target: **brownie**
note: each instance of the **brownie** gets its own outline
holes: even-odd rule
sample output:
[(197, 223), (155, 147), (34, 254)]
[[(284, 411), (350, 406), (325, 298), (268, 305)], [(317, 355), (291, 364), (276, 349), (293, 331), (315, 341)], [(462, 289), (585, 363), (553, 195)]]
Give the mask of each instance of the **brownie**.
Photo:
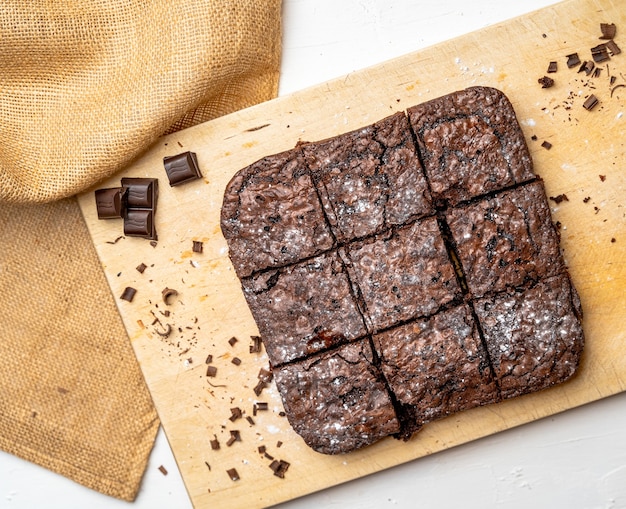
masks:
[(569, 379), (577, 369), (583, 348), (584, 340), (581, 323), (582, 315), (580, 300), (567, 274), (541, 280), (534, 286), (524, 290), (510, 290), (474, 301), (474, 305), (484, 336), (490, 358), (503, 398), (509, 398), (546, 388)]
[(488, 357), (483, 347), (476, 323), (468, 306), (464, 304), (441, 312), (428, 319), (415, 321), (393, 328), (373, 337), (374, 346), (381, 360), (381, 369), (396, 399), (403, 409), (402, 416), (409, 421), (404, 424), (407, 429), (417, 429), (426, 423), (459, 411), (499, 401), (498, 389), (493, 379)]
[(536, 181), (476, 202), (451, 209), (445, 215), (465, 276), (470, 293), (475, 297), (480, 297), (491, 291), (498, 292), (510, 287), (522, 286), (531, 281), (537, 281), (541, 278), (558, 274), (564, 271), (564, 264), (559, 247), (559, 236), (551, 220), (548, 202), (541, 181)]
[(410, 131), (405, 113), (397, 113), (374, 124), (330, 139), (304, 145), (303, 152), (320, 194), (329, 223), (338, 242), (343, 243), (377, 233), (390, 226), (404, 223), (412, 219), (433, 213), (429, 191)]
[(454, 205), (471, 198), (535, 178), (532, 161), (522, 132), (511, 104), (505, 95), (498, 90), (487, 87), (472, 87), (409, 108), (407, 112), (416, 136), (424, 167), (435, 203)]
[(393, 230), (388, 235), (353, 243), (344, 250), (351, 279), (359, 289), (362, 296), (366, 321), (372, 331), (379, 331), (398, 323), (414, 318), (428, 315), (460, 296), (460, 288), (439, 230), (436, 218), (430, 217)]
[(274, 369), (276, 383), (284, 404), (286, 415), (293, 428), (312, 449), (325, 454), (335, 454), (348, 452), (373, 443), (386, 436), (397, 433), (400, 429), (395, 410), (379, 370), (375, 365), (368, 339), (362, 340)]
[(320, 253), (332, 247), (334, 241), (326, 223), (318, 197), (299, 150), (296, 149), (264, 158), (238, 172), (228, 184), (225, 192), (221, 215), (221, 228), (229, 246), (229, 254), (237, 275), (242, 278), (265, 268), (283, 266)]
[(365, 326), (344, 267), (336, 252), (332, 251), (291, 266), (263, 272), (242, 281), (245, 296), (257, 324), (271, 364), (277, 366), (347, 341), (359, 338), (366, 334)]

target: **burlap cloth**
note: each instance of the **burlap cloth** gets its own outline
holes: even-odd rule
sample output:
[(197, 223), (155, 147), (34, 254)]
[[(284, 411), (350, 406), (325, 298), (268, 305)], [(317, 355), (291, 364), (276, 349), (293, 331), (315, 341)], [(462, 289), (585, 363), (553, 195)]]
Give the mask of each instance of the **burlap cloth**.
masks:
[(280, 1), (226, 0), (157, 0), (151, 1), (79, 0), (3, 0), (0, 9), (0, 288), (3, 314), (0, 345), (0, 448), (37, 463), (99, 491), (128, 501), (135, 498), (159, 422), (74, 195), (125, 167), (166, 131), (186, 127), (270, 98), (277, 93), (280, 52)]

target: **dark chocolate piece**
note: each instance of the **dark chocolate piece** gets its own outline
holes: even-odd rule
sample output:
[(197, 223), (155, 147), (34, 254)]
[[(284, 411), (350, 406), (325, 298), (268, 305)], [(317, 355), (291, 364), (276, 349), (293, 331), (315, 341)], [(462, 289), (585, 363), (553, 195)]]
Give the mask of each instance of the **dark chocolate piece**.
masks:
[(96, 206), (98, 219), (120, 218), (124, 216), (126, 207), (126, 190), (122, 187), (99, 189), (95, 191)]
[(594, 94), (591, 94), (585, 101), (583, 104), (583, 108), (584, 108), (589, 111), (595, 108), (599, 102), (597, 98)]
[(126, 287), (120, 297), (120, 299), (130, 302), (133, 300), (137, 290), (134, 288), (130, 287)]
[(140, 263), (136, 268), (137, 271), (143, 274), (147, 267), (144, 263)]
[(342, 346), (334, 350), (309, 357), (305, 360), (285, 365), (275, 370), (276, 385), (281, 394), (289, 421), (293, 428), (311, 448), (321, 453), (334, 454), (346, 452), (371, 444), (388, 435), (396, 433), (400, 430), (394, 408), (381, 375), (375, 366), (369, 342), (365, 340)]
[(243, 414), (242, 413), (241, 409), (238, 407), (234, 407), (230, 409), (231, 412), (231, 416), (229, 418), (230, 421), (233, 422), (241, 418)]
[(236, 469), (234, 468), (230, 468), (232, 469), (228, 469), (227, 472), (228, 475), (232, 481), (236, 481), (240, 480), (240, 477)]
[(578, 66), (581, 62), (577, 52), (566, 56), (567, 60), (567, 67), (570, 68)]
[(504, 94), (496, 89), (485, 87), (474, 87), (453, 94), (435, 99), (408, 109), (409, 118), (416, 135), (425, 171), (435, 203), (451, 205), (534, 178), (532, 161), (520, 127), (511, 104)]
[(601, 23), (600, 26), (601, 31), (602, 35), (601, 34), (600, 39), (614, 39), (614, 38), (616, 34), (616, 25), (613, 23)]
[(231, 363), (237, 366), (241, 365), (242, 362), (240, 358), (236, 357), (234, 357), (231, 359)]
[(220, 444), (216, 436), (214, 439), (210, 440), (210, 445), (212, 450), (219, 450), (220, 448)]
[(511, 290), (475, 301), (475, 307), (502, 397), (508, 398), (539, 390), (564, 381), (573, 375), (578, 365), (583, 347), (584, 337), (580, 321), (582, 312), (579, 299), (566, 274), (542, 280), (535, 286), (523, 291)]
[(203, 251), (203, 242), (194, 240), (192, 244), (192, 251), (195, 253), (202, 253)]
[(252, 343), (249, 348), (249, 352), (252, 353), (257, 353), (261, 352), (262, 346), (262, 341), (260, 336), (251, 336)]
[(546, 140), (542, 142), (541, 146), (546, 149), (549, 150), (552, 148), (552, 144)]
[(197, 155), (193, 152), (186, 152), (172, 156), (164, 157), (163, 161), (165, 170), (169, 181), (170, 186), (175, 186), (189, 182), (201, 178), (202, 176), (198, 166)]
[(564, 201), (569, 201), (569, 200), (566, 194), (559, 194), (561, 195), (553, 196), (555, 197), (551, 196), (548, 198), (553, 201), (557, 204), (559, 204), (563, 202)]
[(558, 67), (557, 61), (551, 61), (549, 64), (547, 71), (547, 73), (553, 73), (557, 72)]
[(209, 377), (215, 377), (217, 372), (217, 367), (211, 365), (207, 367), (206, 376)]
[(157, 236), (154, 221), (154, 212), (150, 209), (128, 209), (126, 216), (124, 219), (124, 235), (138, 237), (149, 239), (156, 240)]
[(158, 467), (158, 470), (164, 475), (168, 475), (168, 472), (166, 468), (162, 465)]
[(607, 45), (603, 43), (591, 48), (591, 52), (593, 60), (597, 63), (601, 63), (606, 61), (610, 59), (608, 51)]
[(280, 478), (284, 478), (286, 472), (290, 465), (291, 464), (283, 460), (274, 460), (270, 465), (270, 467), (274, 473), (274, 475)]
[(550, 88), (554, 85), (554, 81), (553, 79), (546, 76), (544, 76), (538, 79), (538, 83), (542, 85), (542, 88)]
[(127, 207), (135, 209), (149, 209), (156, 211), (157, 200), (158, 196), (158, 180), (151, 178), (129, 178), (121, 178), (122, 187), (126, 189), (127, 193)]
[(606, 43), (606, 47), (609, 52), (612, 57), (621, 53), (621, 50), (615, 42), (615, 41), (611, 40)]

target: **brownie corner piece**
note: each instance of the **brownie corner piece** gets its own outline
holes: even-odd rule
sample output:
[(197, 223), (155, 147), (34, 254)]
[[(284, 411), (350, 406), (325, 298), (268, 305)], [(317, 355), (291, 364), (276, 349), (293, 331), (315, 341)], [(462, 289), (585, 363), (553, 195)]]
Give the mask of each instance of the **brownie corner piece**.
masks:
[(391, 226), (433, 213), (429, 191), (406, 116), (402, 111), (370, 125), (327, 139), (303, 145), (304, 155), (319, 192), (330, 225), (339, 244), (375, 234)]
[(367, 335), (365, 325), (350, 282), (342, 262), (334, 250), (290, 266), (263, 272), (242, 280), (244, 294), (256, 322), (271, 364), (277, 366)]
[(334, 241), (326, 223), (320, 202), (299, 150), (294, 149), (266, 157), (239, 171), (228, 184), (224, 194), (220, 225), (229, 247), (229, 255), (239, 278), (246, 277), (257, 271), (290, 263), (312, 256), (332, 247)]
[(369, 341), (365, 339), (274, 369), (275, 379), (291, 426), (314, 451), (326, 454), (346, 453), (371, 444), (385, 437), (399, 432), (400, 426), (391, 399), (381, 375), (374, 363)]
[(446, 212), (446, 218), (471, 296), (480, 297), (490, 292), (498, 292), (510, 287), (520, 287), (544, 277), (553, 276), (564, 271), (565, 267), (560, 249), (558, 232), (552, 222), (549, 206), (542, 182), (538, 180), (477, 201), (450, 209)]
[(426, 102), (412, 107), (407, 110), (411, 124), (415, 132), (424, 167), (435, 203), (451, 205), (534, 178), (533, 166), (526, 142), (509, 99), (499, 90), (489, 87), (471, 87)]
[(584, 335), (581, 322), (582, 312), (579, 299), (567, 273), (544, 279), (534, 286), (522, 291), (511, 290), (476, 300), (474, 305), (483, 333), (495, 375), (498, 381), (503, 399), (537, 391), (565, 381), (574, 375), (578, 367), (584, 344)]
[(493, 378), (487, 354), (482, 344), (477, 325), (467, 304), (463, 304), (440, 312), (430, 318), (413, 321), (387, 330), (373, 337), (374, 346), (381, 360), (381, 369), (398, 404), (402, 410), (401, 419), (409, 421), (402, 426), (419, 428), (426, 423), (460, 411), (497, 402), (500, 398), (497, 385)]

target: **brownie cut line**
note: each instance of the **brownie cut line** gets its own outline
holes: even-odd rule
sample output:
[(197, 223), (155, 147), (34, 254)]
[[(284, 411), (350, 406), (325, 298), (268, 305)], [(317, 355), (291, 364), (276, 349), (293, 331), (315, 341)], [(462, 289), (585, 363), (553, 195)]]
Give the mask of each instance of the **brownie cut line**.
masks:
[(583, 350), (582, 308), (560, 250), (558, 231), (553, 224), (543, 182), (533, 172), (532, 161), (511, 103), (501, 91), (487, 87), (472, 87), (420, 104), (356, 130), (319, 141), (300, 143), (290, 150), (264, 157), (239, 171), (226, 186), (220, 224), (229, 248), (229, 255), (265, 347), (290, 425), (313, 450), (327, 454), (346, 453), (390, 436), (408, 439), (427, 423), (455, 413), (537, 391), (564, 382), (576, 373)]

